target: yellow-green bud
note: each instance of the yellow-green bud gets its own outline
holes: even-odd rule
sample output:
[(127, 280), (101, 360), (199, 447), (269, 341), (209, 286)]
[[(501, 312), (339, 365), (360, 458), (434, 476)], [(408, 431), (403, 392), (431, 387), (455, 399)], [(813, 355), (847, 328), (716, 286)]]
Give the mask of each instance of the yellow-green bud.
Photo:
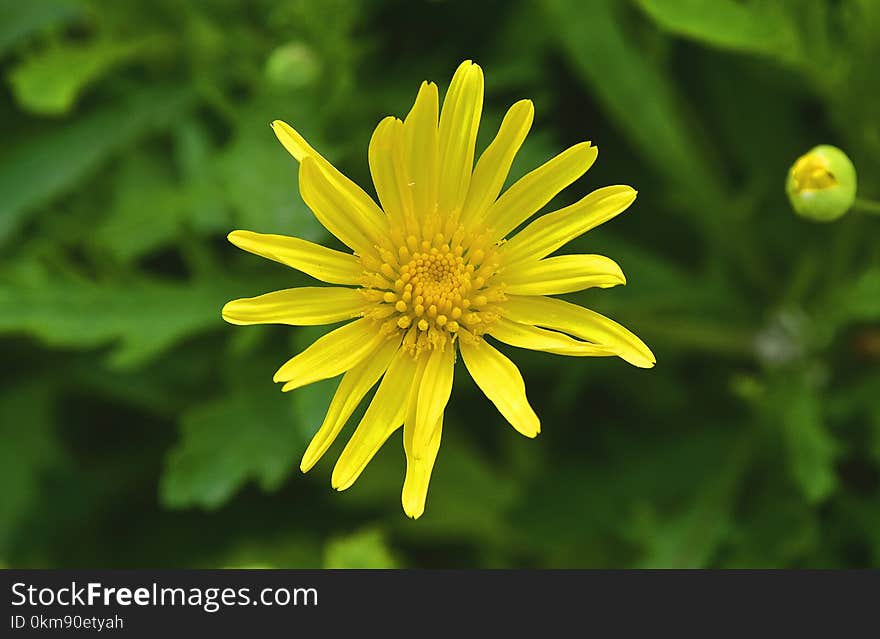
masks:
[(321, 70), (321, 63), (311, 48), (301, 42), (290, 42), (273, 50), (266, 61), (265, 72), (269, 80), (274, 84), (282, 88), (297, 89), (310, 85), (319, 77)]
[(832, 221), (842, 216), (851, 208), (856, 199), (857, 179), (855, 168), (845, 153), (836, 147), (828, 145), (818, 145), (800, 158), (791, 166), (786, 183), (787, 194), (796, 213), (811, 220), (825, 222)]

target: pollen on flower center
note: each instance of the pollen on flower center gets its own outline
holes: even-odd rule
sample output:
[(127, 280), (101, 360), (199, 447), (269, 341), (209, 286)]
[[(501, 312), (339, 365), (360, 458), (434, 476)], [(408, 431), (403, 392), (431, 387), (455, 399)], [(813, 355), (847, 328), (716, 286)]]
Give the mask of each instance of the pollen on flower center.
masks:
[(498, 265), (488, 258), (486, 250), (472, 246), (466, 250), (462, 244), (462, 231), (448, 238), (439, 232), (432, 240), (421, 240), (410, 234), (398, 247), (396, 253), (381, 249), (382, 261), (370, 278), (371, 285), (365, 293), (378, 304), (367, 315), (383, 321), (382, 330), (389, 334), (399, 332), (404, 333), (403, 348), (417, 352), (434, 348), (443, 348), (455, 338), (470, 340), (482, 334), (498, 316), (493, 303), (503, 300), (502, 287), (492, 281)]

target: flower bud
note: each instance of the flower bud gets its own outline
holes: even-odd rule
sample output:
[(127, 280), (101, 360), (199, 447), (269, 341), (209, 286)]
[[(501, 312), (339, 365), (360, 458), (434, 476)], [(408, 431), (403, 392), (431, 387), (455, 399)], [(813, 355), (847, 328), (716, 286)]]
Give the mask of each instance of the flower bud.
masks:
[(828, 145), (819, 145), (798, 159), (792, 166), (789, 172), (786, 184), (786, 192), (796, 213), (811, 220), (825, 222), (832, 221), (840, 217), (850, 209), (856, 198), (857, 178), (854, 166), (845, 153), (836, 147)]
[(321, 64), (313, 50), (303, 43), (297, 42), (290, 42), (275, 49), (269, 56), (266, 62), (265, 71), (267, 78), (274, 84), (280, 87), (290, 89), (298, 89), (312, 84), (319, 76), (321, 72)]

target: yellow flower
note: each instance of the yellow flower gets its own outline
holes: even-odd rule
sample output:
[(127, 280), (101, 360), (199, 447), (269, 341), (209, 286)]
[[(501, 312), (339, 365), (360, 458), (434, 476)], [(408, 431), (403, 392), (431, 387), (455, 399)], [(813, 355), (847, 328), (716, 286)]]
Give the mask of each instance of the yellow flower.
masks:
[(538, 218), (508, 239), (504, 239), (588, 170), (598, 155), (589, 142), (578, 143), (501, 191), (514, 158), (533, 122), (533, 103), (525, 99), (510, 107), (495, 137), (474, 166), (474, 152), (483, 99), (483, 77), (481, 67), (467, 60), (457, 68), (440, 110), (437, 85), (424, 82), (406, 119), (387, 117), (378, 124), (369, 146), (369, 165), (381, 206), (308, 144), (300, 134), (281, 120), (272, 124), (276, 136), (299, 163), (300, 194), (322, 224), (353, 252), (345, 253), (293, 237), (234, 231), (228, 237), (239, 248), (287, 265), (334, 286), (294, 288), (230, 302), (223, 308), (223, 319), (234, 324), (320, 325), (347, 321), (282, 365), (273, 378), (289, 391), (317, 381), (343, 375), (324, 421), (302, 458), (301, 469), (307, 472), (324, 454), (368, 391), (379, 381), (372, 401), (333, 469), (331, 485), (338, 490), (349, 488), (384, 442), (402, 425), (407, 466), (401, 501), (406, 514), (415, 519), (423, 513), (430, 475), (439, 449), (444, 411), (450, 395), (457, 352), (478, 386), (516, 430), (528, 437), (536, 437), (541, 425), (526, 397), (523, 379), (516, 365), (487, 341), (486, 336), (513, 346), (572, 356), (618, 356), (638, 367), (650, 368), (656, 360), (646, 344), (609, 318), (549, 295), (626, 283), (618, 264), (601, 255), (566, 255), (547, 257), (563, 245), (628, 208), (637, 193), (626, 185), (598, 189), (572, 205)]

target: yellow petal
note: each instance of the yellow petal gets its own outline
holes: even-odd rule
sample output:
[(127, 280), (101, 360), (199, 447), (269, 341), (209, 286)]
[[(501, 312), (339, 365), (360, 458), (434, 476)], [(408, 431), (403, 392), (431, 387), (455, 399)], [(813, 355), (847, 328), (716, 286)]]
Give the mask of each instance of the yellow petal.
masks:
[[(381, 244), (387, 234), (387, 221), (383, 213), (363, 190), (338, 170), (325, 158), (306, 142), (298, 132), (285, 122), (276, 119), (271, 125), (277, 137), (292, 156), (300, 162), (300, 185), (301, 195), (323, 225), (356, 252), (369, 253), (375, 244)], [(303, 168), (308, 159), (312, 164), (304, 176)]]
[(338, 490), (344, 490), (351, 486), (375, 454), (393, 432), (402, 425), (407, 407), (407, 398), (411, 388), (416, 367), (416, 361), (409, 352), (399, 350), (391, 362), (362, 420), (341, 454), (334, 468), (331, 479), (332, 486)]
[(534, 115), (534, 106), (530, 100), (521, 100), (513, 105), (506, 114), (495, 138), (482, 154), (474, 170), (467, 196), (461, 215), (462, 224), (467, 225), (475, 219), (481, 218), (489, 207), (495, 202), (503, 186), (515, 157), (531, 127)]
[(474, 149), (483, 105), (483, 74), (481, 68), (469, 61), (461, 64), (454, 75), (444, 101), (439, 123), (439, 166), (440, 176), (438, 196), (440, 214), (457, 216), (467, 194), (473, 169)]
[(619, 266), (612, 259), (599, 255), (580, 254), (552, 257), (541, 260), (532, 260), (520, 262), (505, 270), (503, 276), (506, 293), (520, 295), (550, 295), (571, 292), (593, 287), (607, 288), (626, 283), (625, 277)]
[(418, 391), (413, 438), (412, 453), (415, 458), (420, 459), (426, 455), (438, 421), (442, 415), (450, 396), (453, 382), (455, 351), (453, 346), (449, 345), (442, 350), (435, 348), (427, 356), (424, 373), (420, 382)]
[(489, 335), (503, 342), (513, 346), (568, 356), (612, 356), (616, 353), (603, 346), (580, 341), (562, 333), (542, 329), (532, 325), (521, 324), (499, 317), (491, 326)]
[(381, 121), (374, 132), (369, 145), (369, 164), (373, 181), (382, 207), (394, 227), (409, 234), (418, 234), (418, 227), (414, 222), (412, 189), (409, 187), (403, 153), (403, 123), (399, 119), (389, 116)]
[(374, 320), (362, 318), (334, 330), (318, 339), (307, 348), (284, 364), (275, 374), (273, 380), (277, 382), (287, 382), (281, 390), (288, 391), (321, 380), (337, 376), (352, 368), (374, 352), (386, 339), (377, 329)]
[(443, 415), (432, 429), (433, 435), (426, 449), (420, 458), (416, 458), (412, 451), (412, 439), (414, 424), (408, 420), (404, 426), (404, 447), (406, 455), (406, 473), (401, 498), (403, 508), (407, 516), (417, 520), (423, 513), (430, 479), (441, 441)]
[(620, 357), (636, 367), (651, 368), (656, 360), (648, 347), (637, 337), (625, 328), (605, 316), (576, 305), (555, 298), (510, 295), (504, 303), (504, 314), (510, 320), (524, 324), (531, 324), (565, 332), (585, 340), (605, 346), (612, 350)]
[(393, 356), (398, 352), (399, 340), (388, 340), (377, 349), (375, 353), (345, 373), (334, 395), (321, 426), (312, 439), (302, 458), (300, 469), (305, 473), (320, 459), (333, 442), (363, 397), (385, 372)]
[(575, 238), (617, 215), (627, 208), (636, 199), (636, 191), (628, 186), (610, 186), (595, 190), (574, 204), (554, 212), (541, 216), (504, 244), (501, 249), (506, 264), (510, 264), (527, 259), (541, 259)]
[[(436, 432), (431, 439), (424, 457), (417, 459), (413, 453), (413, 438), (416, 428), (416, 413), (419, 390), (426, 366), (428, 357), (422, 356), (417, 359), (413, 382), (407, 400), (407, 409), (405, 417), (403, 442), (407, 465), (406, 476), (401, 497), (404, 510), (407, 515), (415, 519), (419, 517), (423, 512), (430, 476), (439, 446), (441, 433)], [(442, 428), (442, 414), (440, 421), (435, 425), (435, 429)]]
[(520, 433), (531, 438), (536, 436), (540, 431), (540, 421), (528, 402), (525, 392), (525, 385), (521, 375), (515, 364), (496, 349), (484, 341), (480, 342), (469, 342), (461, 339), (460, 348), (465, 365), (474, 380), (484, 393), (495, 405), (508, 422)]
[(305, 156), (312, 156), (325, 163), (330, 164), (313, 148), (312, 148), (300, 134), (288, 124), (280, 120), (276, 120), (271, 123), (273, 131), (278, 139), (289, 153), (300, 163)]
[(363, 275), (363, 267), (356, 256), (340, 252), (299, 238), (279, 235), (264, 234), (240, 230), (229, 233), (228, 238), (231, 243), (244, 250), (281, 263), (291, 267), (327, 283), (351, 285), (361, 283)]
[(483, 221), (493, 232), (492, 239), (497, 240), (501, 239), (543, 207), (562, 190), (584, 174), (595, 161), (598, 151), (587, 142), (583, 142), (568, 149), (520, 179), (502, 194), (487, 212)]
[(322, 166), (311, 156), (305, 156), (301, 162), (299, 177), (301, 196), (320, 222), (341, 241), (357, 253), (375, 255), (375, 246), (387, 244), (388, 222), (384, 214), (368, 195), (354, 183), (337, 171), (331, 171)]
[(413, 107), (404, 121), (403, 130), (406, 171), (408, 178), (407, 186), (412, 192), (414, 210), (421, 220), (434, 216), (436, 210), (438, 181), (438, 134), (439, 100), (437, 86), (433, 83), (423, 82)]
[(264, 324), (313, 325), (328, 324), (354, 318), (361, 315), (367, 302), (360, 290), (340, 287), (303, 287), (277, 291), (254, 297), (230, 301), (222, 308), (222, 317), (229, 323), (240, 325)]

